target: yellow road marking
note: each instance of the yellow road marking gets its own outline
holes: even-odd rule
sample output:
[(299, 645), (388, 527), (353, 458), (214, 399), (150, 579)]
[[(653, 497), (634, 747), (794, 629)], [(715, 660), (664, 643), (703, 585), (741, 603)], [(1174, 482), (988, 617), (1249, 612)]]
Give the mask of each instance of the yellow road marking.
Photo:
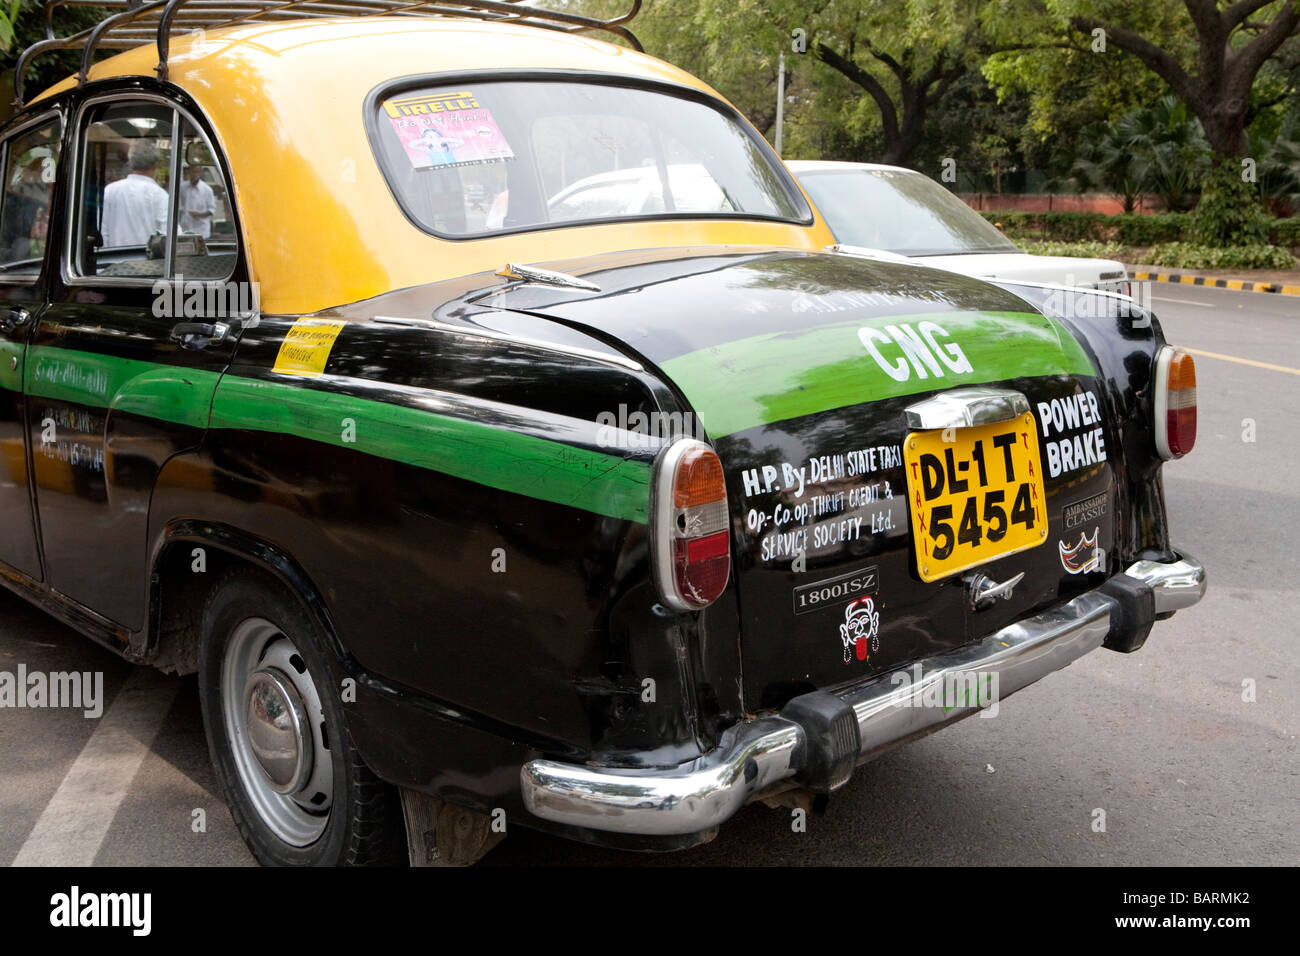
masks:
[(1190, 348), (1180, 347), (1183, 351), (1199, 356), (1209, 357), (1245, 365), (1296, 375), (1300, 375), (1300, 369), (1292, 368), (1258, 361)]
[[(1300, 295), (1300, 285), (1283, 285), (1261, 281), (1202, 277), (1201, 287), (1272, 294)], [(1196, 285), (1197, 275), (1169, 274), (1146, 271), (1135, 271), (1131, 279), (1137, 281), (1146, 281), (1188, 285)]]

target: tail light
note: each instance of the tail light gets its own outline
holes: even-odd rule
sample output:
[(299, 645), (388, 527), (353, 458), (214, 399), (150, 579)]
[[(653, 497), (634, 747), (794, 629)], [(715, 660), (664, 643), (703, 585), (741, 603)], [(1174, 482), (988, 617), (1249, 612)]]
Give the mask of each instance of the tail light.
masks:
[(667, 605), (678, 611), (695, 611), (708, 606), (722, 594), (728, 582), (730, 567), (730, 536), (726, 495), (722, 465), (716, 453), (706, 444), (697, 440), (681, 439), (668, 446), (660, 455), (656, 467), (652, 496), (654, 571), (659, 593)]
[(1161, 458), (1168, 460), (1182, 457), (1191, 451), (1195, 443), (1197, 426), (1196, 374), (1194, 360), (1190, 354), (1166, 345), (1159, 353), (1156, 363), (1154, 402), (1154, 419), (1156, 448)]

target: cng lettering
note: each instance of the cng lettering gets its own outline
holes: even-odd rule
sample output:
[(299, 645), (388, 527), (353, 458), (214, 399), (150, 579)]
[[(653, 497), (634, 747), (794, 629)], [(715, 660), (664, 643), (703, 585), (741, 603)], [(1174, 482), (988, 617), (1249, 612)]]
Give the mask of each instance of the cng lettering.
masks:
[[(897, 382), (907, 381), (915, 371), (917, 379), (926, 379), (931, 375), (943, 379), (945, 369), (954, 374), (970, 373), (974, 369), (959, 345), (951, 342), (939, 343), (935, 337), (951, 338), (949, 333), (934, 321), (920, 321), (915, 328), (910, 324), (888, 325), (882, 330), (870, 327), (860, 327), (858, 334), (860, 341), (884, 372)], [(888, 357), (881, 349), (881, 345), (887, 346)]]

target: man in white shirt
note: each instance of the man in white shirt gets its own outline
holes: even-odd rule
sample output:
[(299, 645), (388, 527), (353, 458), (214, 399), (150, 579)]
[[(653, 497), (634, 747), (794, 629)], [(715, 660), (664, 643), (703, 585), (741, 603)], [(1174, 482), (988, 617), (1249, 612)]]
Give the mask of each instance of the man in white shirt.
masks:
[(195, 163), (187, 166), (187, 180), (180, 185), (180, 232), (195, 234), (206, 239), (210, 237), (212, 219), (216, 211), (214, 191), (202, 178), (203, 165)]
[(129, 153), (130, 174), (123, 179), (109, 184), (105, 187), (101, 231), (104, 247), (144, 246), (152, 234), (167, 232), (168, 194), (156, 181), (155, 176), (160, 160), (158, 148), (152, 141), (141, 139), (132, 143)]

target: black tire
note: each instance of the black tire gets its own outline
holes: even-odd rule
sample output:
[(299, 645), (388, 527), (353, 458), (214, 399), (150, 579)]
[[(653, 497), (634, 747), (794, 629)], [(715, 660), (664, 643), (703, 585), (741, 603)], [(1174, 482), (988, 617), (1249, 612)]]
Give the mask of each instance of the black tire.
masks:
[[(222, 574), (203, 608), (199, 676), (200, 700), (205, 731), (216, 775), (233, 820), (251, 851), (263, 865), (302, 866), (402, 865), (407, 861), (400, 799), (395, 788), (378, 779), (362, 761), (347, 730), (339, 685), (328, 662), (334, 658), (317, 626), (298, 601), (267, 576), (250, 569), (237, 568)], [(245, 775), (263, 771), (249, 769), (250, 737), (232, 728), (224, 698), (223, 665), (234, 667), (234, 644), (245, 656), (259, 645), (261, 630), (248, 637), (251, 628), (270, 623), (297, 650), (294, 679), (310, 687), (314, 695), (299, 700), (306, 727), (323, 720), (316, 748), (320, 787), (331, 799), (327, 812), (302, 815), (321, 828), (318, 836), (310, 833), (292, 842), (281, 837), (271, 822), (276, 814), (260, 811), (252, 793), (262, 793), (265, 806), (265, 783), (245, 783), (236, 749), (242, 756)], [(271, 795), (285, 806), (299, 795)], [(286, 811), (291, 817), (304, 809), (301, 804)]]

